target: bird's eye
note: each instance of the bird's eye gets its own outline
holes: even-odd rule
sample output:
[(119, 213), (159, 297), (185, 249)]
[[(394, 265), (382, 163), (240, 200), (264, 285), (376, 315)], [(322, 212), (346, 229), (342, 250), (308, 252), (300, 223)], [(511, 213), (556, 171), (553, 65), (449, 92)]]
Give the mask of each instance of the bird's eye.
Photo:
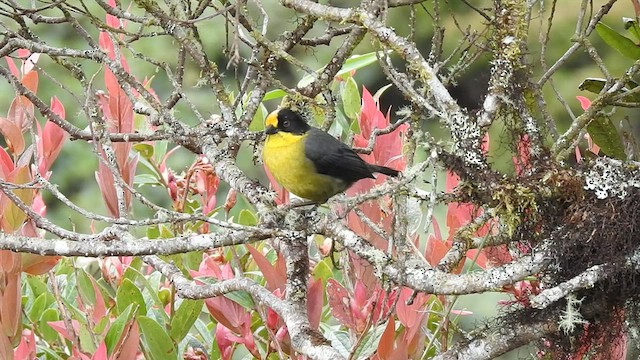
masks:
[(289, 120), (284, 120), (282, 124), (283, 127), (285, 128), (289, 127), (290, 123)]

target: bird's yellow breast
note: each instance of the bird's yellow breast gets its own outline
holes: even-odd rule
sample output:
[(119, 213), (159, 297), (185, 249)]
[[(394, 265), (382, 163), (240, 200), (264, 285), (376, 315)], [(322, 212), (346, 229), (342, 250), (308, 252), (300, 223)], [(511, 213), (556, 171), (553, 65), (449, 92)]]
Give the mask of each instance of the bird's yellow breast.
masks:
[(318, 173), (312, 161), (306, 157), (304, 140), (309, 134), (297, 135), (281, 131), (267, 136), (263, 152), (263, 161), (277, 182), (290, 192), (302, 198), (322, 203), (335, 194), (344, 190), (345, 184), (338, 179)]

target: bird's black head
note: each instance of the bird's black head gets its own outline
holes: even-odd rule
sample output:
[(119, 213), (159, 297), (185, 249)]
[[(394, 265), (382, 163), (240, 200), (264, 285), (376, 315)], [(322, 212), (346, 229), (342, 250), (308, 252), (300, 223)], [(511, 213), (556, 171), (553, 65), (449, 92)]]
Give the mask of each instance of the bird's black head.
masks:
[(283, 108), (275, 111), (268, 115), (265, 121), (265, 134), (274, 134), (280, 131), (286, 132), (298, 135), (301, 135), (305, 133), (311, 128), (302, 118), (299, 114), (287, 108)]

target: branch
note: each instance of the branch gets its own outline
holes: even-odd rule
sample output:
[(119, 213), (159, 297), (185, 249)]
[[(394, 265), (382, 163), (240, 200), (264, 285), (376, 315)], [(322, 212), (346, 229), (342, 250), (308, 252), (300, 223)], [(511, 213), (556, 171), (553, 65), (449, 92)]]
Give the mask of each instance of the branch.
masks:
[(375, 273), (380, 279), (384, 274), (396, 284), (406, 286), (417, 291), (441, 295), (459, 295), (494, 291), (506, 285), (513, 284), (545, 269), (551, 260), (548, 256), (546, 248), (542, 247), (529, 256), (524, 256), (513, 262), (483, 271), (461, 274), (453, 274), (434, 269), (429, 269), (427, 264), (415, 257), (407, 257), (406, 262), (406, 268), (399, 268), (387, 254), (371, 245), (352, 231), (339, 222), (327, 220), (317, 226), (317, 232), (331, 237), (372, 265)]
[[(543, 309), (557, 301), (565, 297), (569, 294), (580, 290), (594, 287), (598, 282), (616, 275), (612, 270), (619, 269), (619, 265), (607, 263), (593, 266), (587, 269), (578, 275), (552, 288), (546, 289), (536, 296), (531, 299), (531, 307), (539, 309)], [(625, 265), (629, 268), (636, 270), (640, 264), (640, 249), (636, 249), (633, 253), (625, 258)]]
[(457, 343), (446, 352), (433, 358), (433, 360), (463, 360), (472, 359), (476, 360), (493, 359), (500, 355), (541, 338), (546, 335), (557, 332), (557, 327), (552, 318), (538, 321), (528, 321), (527, 325), (515, 321), (507, 326), (501, 324), (493, 329), (487, 329), (482, 332), (482, 336), (469, 341), (462, 341)]
[[(226, 246), (249, 243), (269, 238), (274, 235), (268, 231), (253, 234), (239, 231), (226, 231), (218, 233), (184, 236), (162, 239), (145, 239), (127, 240), (127, 236), (118, 233), (117, 229), (110, 229), (110, 240), (103, 241), (84, 239), (88, 241), (76, 241), (64, 239), (46, 239), (0, 233), (0, 250), (6, 250), (43, 255), (76, 256), (92, 257), (115, 256), (166, 255), (195, 251), (203, 251)], [(108, 237), (102, 233), (94, 236)]]

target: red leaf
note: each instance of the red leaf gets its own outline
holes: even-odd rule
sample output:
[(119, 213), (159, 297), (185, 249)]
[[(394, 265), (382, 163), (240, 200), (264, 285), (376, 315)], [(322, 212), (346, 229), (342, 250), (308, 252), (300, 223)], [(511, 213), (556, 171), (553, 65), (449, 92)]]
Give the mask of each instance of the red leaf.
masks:
[(16, 253), (14, 253), (8, 250), (0, 250), (0, 273), (17, 273), (21, 271), (21, 257)]
[(25, 146), (24, 139), (20, 128), (17, 122), (7, 118), (0, 117), (0, 131), (4, 136), (8, 147), (12, 154), (16, 157), (24, 152)]
[(327, 290), (327, 299), (333, 316), (344, 325), (350, 329), (355, 329), (356, 326), (355, 321), (352, 316), (351, 310), (349, 305), (350, 301), (350, 296), (346, 289), (343, 286), (333, 279), (329, 279), (327, 282), (326, 292)]
[[(39, 170), (41, 174), (45, 175), (59, 154), (65, 141), (68, 137), (68, 134), (61, 128), (51, 120), (47, 120), (44, 127), (44, 130), (40, 131), (40, 127), (38, 126), (39, 137), (38, 146), (38, 150), (41, 157), (39, 164)], [(65, 111), (63, 105), (56, 97), (52, 97), (51, 102), (51, 107), (52, 111), (63, 119), (65, 118)]]
[(31, 54), (30, 50), (26, 49), (18, 49), (17, 52), (18, 57), (21, 58), (26, 58)]
[[(241, 333), (245, 323), (251, 324), (251, 314), (247, 311), (239, 304), (221, 295), (211, 298), (205, 299), (205, 304), (209, 312), (216, 320), (227, 328), (232, 330), (237, 333)], [(191, 273), (195, 275), (209, 275), (212, 271), (217, 279), (226, 279), (234, 277), (229, 263), (225, 264), (220, 268), (214, 270), (217, 266), (214, 264), (209, 263), (210, 266), (208, 270), (202, 271), (203, 266), (201, 263), (201, 270)]]
[(115, 217), (119, 217), (119, 212), (117, 202), (117, 197), (112, 175), (109, 169), (101, 162), (98, 163), (99, 169), (95, 172), (95, 176), (104, 201), (107, 206), (107, 209), (110, 216)]
[(413, 290), (405, 287), (403, 287), (399, 295), (399, 299), (396, 306), (397, 314), (398, 318), (406, 329), (406, 339), (413, 339), (422, 327), (427, 313), (424, 309), (424, 306), (432, 295), (429, 295), (422, 293), (416, 295), (411, 305), (406, 304), (407, 301), (413, 293)]
[(232, 358), (233, 350), (233, 341), (230, 340), (228, 335), (230, 332), (230, 330), (221, 324), (219, 322), (216, 326), (216, 330), (215, 335), (217, 345), (221, 356), (223, 360), (229, 360)]
[(2, 331), (0, 332), (0, 336), (8, 336), (12, 338), (18, 334), (20, 328), (21, 312), (21, 289), (20, 272), (11, 272), (3, 274), (4, 278), (4, 288), (0, 295), (0, 315)]
[(133, 360), (137, 359), (138, 347), (140, 336), (138, 324), (136, 320), (131, 320), (130, 323), (131, 325), (128, 333), (123, 333), (114, 349), (119, 349), (118, 356), (113, 360)]
[(376, 103), (371, 94), (366, 87), (363, 86), (362, 93), (362, 105), (359, 120), (359, 122), (362, 138), (369, 139), (374, 128), (384, 128), (384, 121), (385, 123), (384, 115), (380, 112)]
[(431, 234), (427, 240), (425, 252), (425, 257), (426, 259), (432, 267), (437, 265), (451, 247), (445, 243)]
[(93, 320), (95, 324), (99, 323), (107, 314), (105, 303), (102, 293), (99, 286), (98, 286), (97, 282), (94, 278), (90, 276), (90, 280), (91, 280), (95, 296), (95, 302), (92, 306), (92, 314)]
[(446, 175), (445, 188), (445, 192), (447, 193), (451, 193), (459, 183), (460, 179), (458, 175), (454, 172), (450, 171), (447, 171)]
[(94, 360), (108, 360), (107, 353), (107, 349), (104, 340), (102, 341), (101, 341), (96, 351), (93, 355), (91, 359)]
[(3, 147), (0, 147), (0, 178), (2, 179), (6, 179), (10, 173), (14, 170), (14, 166), (13, 162), (8, 154), (4, 149)]
[[(37, 72), (35, 71), (31, 71), (32, 66), (30, 67), (25, 66), (22, 68), (27, 69), (28, 67), (29, 72), (24, 72), (25, 75), (23, 77), (21, 81), (25, 87), (26, 87), (34, 93), (34, 94), (37, 93), (39, 77)], [(25, 96), (25, 98), (24, 99), (28, 101)]]
[[(250, 245), (246, 245), (246, 246), (264, 277), (267, 282), (267, 288), (272, 292), (277, 289), (285, 290), (286, 281), (286, 272), (277, 270), (282, 270), (282, 268), (279, 269), (275, 266), (270, 263), (262, 253)], [(278, 252), (278, 260), (282, 257)]]
[(13, 359), (13, 346), (9, 338), (5, 335), (0, 333), (0, 358), (3, 359)]
[(323, 300), (324, 294), (322, 280), (320, 279), (315, 280), (311, 279), (308, 289), (307, 308), (308, 316), (311, 328), (317, 330), (321, 321), (323, 305)]
[[(66, 339), (70, 341), (72, 340), (70, 336), (63, 320), (59, 320), (57, 321), (53, 321), (47, 322), (48, 325)], [(77, 331), (79, 327), (77, 321), (78, 320), (72, 320), (71, 319), (73, 328)]]
[[(32, 71), (40, 56), (40, 53), (33, 53), (27, 57), (23, 62), (21, 71), (25, 76), (30, 74)], [(27, 85), (27, 82), (26, 84), (23, 77), (23, 84)], [(31, 90), (35, 92), (33, 88), (29, 87)], [(36, 83), (37, 85), (37, 81), (36, 79)]]
[(268, 169), (264, 164), (263, 166), (266, 174), (270, 182), (271, 188), (276, 192), (277, 196), (275, 200), (277, 205), (288, 204), (289, 202), (289, 192), (277, 182)]
[(589, 108), (591, 104), (591, 100), (583, 96), (576, 96), (576, 99), (580, 102), (581, 108), (585, 111)]
[(459, 228), (467, 224), (477, 215), (475, 210), (475, 206), (471, 204), (453, 202), (448, 204), (448, 207), (446, 221), (447, 226), (449, 229), (449, 237), (450, 239)]
[(490, 139), (489, 133), (487, 131), (484, 136), (481, 143), (481, 148), (484, 155), (487, 155), (488, 151), (489, 151)]
[(388, 321), (385, 330), (382, 335), (379, 342), (377, 350), (377, 354), (380, 360), (385, 360), (390, 359), (394, 352), (395, 346), (394, 347), (395, 339), (395, 321), (393, 316), (391, 316)]
[(29, 274), (34, 275), (42, 275), (46, 273), (54, 267), (58, 262), (61, 256), (43, 256), (35, 254), (24, 253), (22, 256), (23, 271)]
[(5, 59), (11, 72), (15, 77), (20, 78), (20, 72), (14, 62), (12, 58), (8, 56), (5, 56)]
[(20, 343), (13, 353), (14, 359), (32, 360), (36, 359), (36, 342), (34, 334), (31, 330), (27, 329), (23, 330), (21, 339)]
[(31, 124), (31, 122), (34, 118), (34, 113), (35, 109), (33, 104), (26, 97), (22, 96), (16, 96), (11, 103), (9, 111), (7, 116), (8, 120), (12, 122), (22, 131), (26, 131)]
[[(588, 145), (588, 150), (592, 152), (593, 154), (598, 155), (600, 151), (600, 147), (596, 144), (593, 141), (591, 137), (587, 132), (584, 136), (585, 139), (587, 139)], [(578, 147), (576, 147), (576, 151), (578, 151)]]
[(115, 59), (115, 54), (114, 45), (107, 32), (100, 32), (99, 37), (99, 45), (101, 49), (103, 49), (112, 60)]
[[(119, 19), (115, 16), (108, 14), (106, 16), (106, 21), (107, 25), (114, 28), (118, 28), (120, 27), (120, 23)], [(109, 0), (108, 3), (114, 9), (116, 5), (115, 0)]]
[(511, 260), (506, 261), (507, 257), (511, 259), (508, 249), (505, 254), (501, 251), (493, 251), (498, 247), (489, 247), (481, 250), (479, 254), (477, 254), (478, 250), (476, 249), (468, 250), (466, 254), (467, 259), (471, 260), (475, 260), (475, 264), (481, 268), (485, 269), (489, 267), (489, 259), (491, 259), (491, 265), (500, 265), (505, 264), (511, 261)]

